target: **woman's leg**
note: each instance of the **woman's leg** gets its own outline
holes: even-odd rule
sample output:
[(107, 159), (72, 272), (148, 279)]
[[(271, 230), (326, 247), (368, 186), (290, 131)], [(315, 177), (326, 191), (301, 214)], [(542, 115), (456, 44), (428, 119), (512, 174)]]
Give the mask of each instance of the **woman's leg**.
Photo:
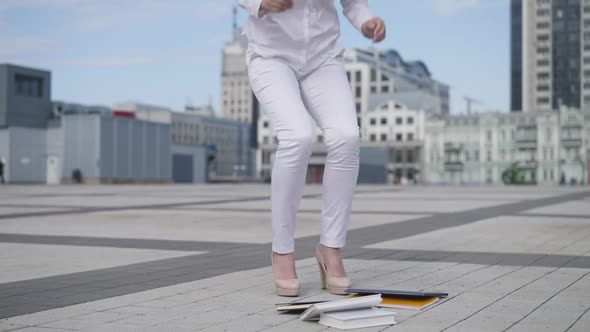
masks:
[(341, 260), (337, 249), (330, 248), (344, 248), (350, 217), (352, 200), (356, 186), (358, 176), (360, 139), (355, 107), (350, 85), (347, 79), (342, 59), (338, 57), (328, 62), (301, 81), (301, 91), (306, 106), (323, 131), (328, 152), (323, 179), (323, 200), (321, 234), (321, 251), (326, 254), (325, 260), (328, 270), (332, 270), (334, 276), (340, 276), (345, 275)]
[(292, 69), (282, 61), (278, 60), (256, 57), (249, 61), (248, 68), (252, 88), (268, 116), (274, 131), (279, 141), (273, 164), (271, 184), (272, 224), (272, 251), (282, 254), (292, 253), (294, 249), (294, 235), (296, 219), (296, 213), (302, 197), (309, 158), (311, 154), (312, 131), (310, 118), (301, 98), (299, 83)]

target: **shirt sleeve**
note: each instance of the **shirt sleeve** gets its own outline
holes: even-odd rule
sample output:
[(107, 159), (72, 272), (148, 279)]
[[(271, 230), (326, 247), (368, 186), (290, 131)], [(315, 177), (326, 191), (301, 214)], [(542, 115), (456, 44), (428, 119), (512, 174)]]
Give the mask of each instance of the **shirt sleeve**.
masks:
[(340, 0), (343, 8), (343, 12), (346, 17), (355, 28), (360, 31), (363, 24), (375, 16), (373, 14), (369, 9), (368, 4), (368, 0)]
[(246, 9), (249, 14), (250, 15), (256, 18), (260, 18), (261, 14), (265, 14), (260, 12), (260, 8), (261, 6), (262, 0), (238, 0), (239, 5), (243, 8)]

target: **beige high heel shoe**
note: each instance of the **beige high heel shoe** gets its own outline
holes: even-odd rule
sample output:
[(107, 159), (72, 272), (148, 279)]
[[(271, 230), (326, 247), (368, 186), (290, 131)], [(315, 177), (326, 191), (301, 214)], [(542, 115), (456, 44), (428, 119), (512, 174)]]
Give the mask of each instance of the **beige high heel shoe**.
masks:
[[(295, 297), (299, 295), (300, 283), (298, 278), (286, 279), (277, 279), (273, 277), (275, 286), (276, 290), (276, 294), (280, 296)], [(271, 252), (271, 264), (273, 268), (273, 276), (274, 276), (274, 254), (275, 253)]]
[(316, 248), (315, 254), (320, 270), (322, 289), (327, 289), (329, 293), (337, 295), (341, 295), (348, 294), (345, 290), (351, 287), (351, 280), (347, 277), (330, 277), (327, 272), (326, 268), (320, 253), (319, 244)]

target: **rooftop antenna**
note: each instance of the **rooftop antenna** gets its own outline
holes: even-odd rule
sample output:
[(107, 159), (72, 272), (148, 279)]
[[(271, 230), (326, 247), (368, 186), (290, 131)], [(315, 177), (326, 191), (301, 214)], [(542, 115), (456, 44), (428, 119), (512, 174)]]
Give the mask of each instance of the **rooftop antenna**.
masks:
[(236, 4), (234, 4), (233, 7), (233, 13), (232, 32), (233, 30), (234, 34), (238, 27), (237, 18), (238, 14), (238, 10)]
[(464, 96), (464, 100), (466, 101), (467, 107), (467, 115), (471, 115), (472, 113), (472, 105), (475, 104), (482, 104), (482, 101), (476, 99), (468, 96)]

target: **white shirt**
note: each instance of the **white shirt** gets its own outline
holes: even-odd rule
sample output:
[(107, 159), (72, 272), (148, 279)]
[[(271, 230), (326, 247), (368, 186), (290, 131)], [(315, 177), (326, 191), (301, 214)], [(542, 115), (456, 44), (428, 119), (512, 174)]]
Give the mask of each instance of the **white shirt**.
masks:
[[(239, 4), (248, 11), (250, 15), (243, 34), (249, 50), (262, 56), (280, 58), (287, 62), (293, 69), (302, 73), (312, 70), (328, 59), (337, 55), (344, 50), (337, 43), (340, 33), (339, 17), (333, 0), (293, 0), (293, 7), (281, 13), (260, 12), (260, 7), (262, 0), (239, 0)], [(360, 31), (363, 24), (374, 17), (368, 7), (368, 0), (340, 0), (344, 14), (354, 27)]]

